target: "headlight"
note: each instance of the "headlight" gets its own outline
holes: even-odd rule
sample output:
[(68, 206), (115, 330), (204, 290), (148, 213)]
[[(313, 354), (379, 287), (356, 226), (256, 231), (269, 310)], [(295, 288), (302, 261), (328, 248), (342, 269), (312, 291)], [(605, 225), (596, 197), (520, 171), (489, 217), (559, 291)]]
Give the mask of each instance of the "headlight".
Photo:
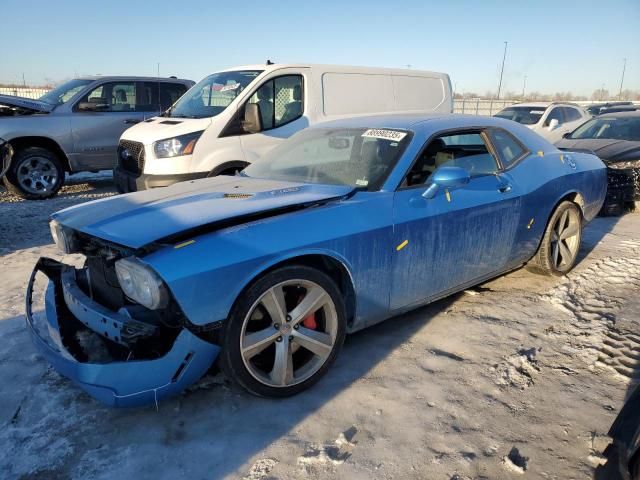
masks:
[(607, 164), (607, 168), (608, 167), (612, 169), (635, 169), (640, 168), (640, 159), (638, 160), (633, 160), (617, 162), (611, 162)]
[(192, 154), (196, 143), (200, 136), (202, 135), (203, 131), (199, 131), (184, 135), (158, 141), (154, 143), (154, 151), (157, 158), (168, 158), (172, 157)]
[(78, 251), (77, 239), (73, 231), (65, 227), (55, 220), (52, 220), (49, 225), (52, 237), (58, 248), (63, 252), (68, 254)]
[(133, 257), (129, 257), (116, 261), (115, 266), (116, 274), (121, 287), (126, 296), (146, 307), (153, 310), (165, 307), (168, 303), (168, 293), (165, 284), (151, 268), (138, 259)]

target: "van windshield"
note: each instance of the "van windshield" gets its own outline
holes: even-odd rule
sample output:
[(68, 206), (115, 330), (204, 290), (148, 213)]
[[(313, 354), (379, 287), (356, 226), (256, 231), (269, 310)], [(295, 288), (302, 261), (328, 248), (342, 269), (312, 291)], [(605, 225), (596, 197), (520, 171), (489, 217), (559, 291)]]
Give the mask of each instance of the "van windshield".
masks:
[(356, 128), (342, 129), (311, 128), (298, 133), (261, 157), (242, 171), (242, 175), (257, 178), (295, 182), (351, 186), (372, 191), (379, 190), (386, 179), (395, 166), (400, 156), (410, 141), (412, 133), (402, 130)]
[(164, 116), (183, 118), (203, 118), (217, 116), (263, 71), (255, 70), (249, 71), (232, 71), (216, 73), (206, 77), (194, 86), (186, 93), (168, 110)]

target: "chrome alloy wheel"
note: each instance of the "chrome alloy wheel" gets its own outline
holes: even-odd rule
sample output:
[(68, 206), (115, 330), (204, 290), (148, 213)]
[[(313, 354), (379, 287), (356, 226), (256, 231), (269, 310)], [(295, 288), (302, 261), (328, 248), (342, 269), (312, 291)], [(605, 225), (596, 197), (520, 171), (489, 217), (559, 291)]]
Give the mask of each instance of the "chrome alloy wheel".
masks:
[(572, 265), (577, 255), (580, 244), (580, 236), (581, 220), (578, 212), (574, 209), (567, 209), (560, 216), (553, 227), (551, 234), (551, 259), (555, 268), (561, 270), (568, 265)]
[(17, 180), (22, 188), (29, 193), (38, 195), (50, 192), (55, 186), (58, 180), (58, 172), (53, 162), (45, 157), (34, 156), (26, 159), (17, 166), (16, 173)]
[(338, 317), (335, 305), (329, 294), (322, 287), (308, 280), (292, 279), (275, 285), (263, 293), (252, 306), (244, 320), (240, 337), (240, 349), (243, 362), (250, 374), (261, 383), (273, 387), (288, 387), (302, 382), (314, 375), (326, 362), (334, 347), (338, 330)]

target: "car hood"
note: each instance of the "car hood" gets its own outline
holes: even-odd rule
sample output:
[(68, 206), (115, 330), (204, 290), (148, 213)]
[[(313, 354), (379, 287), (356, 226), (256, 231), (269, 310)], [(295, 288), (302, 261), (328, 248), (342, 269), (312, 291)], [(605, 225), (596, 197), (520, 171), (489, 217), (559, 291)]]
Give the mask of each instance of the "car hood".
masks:
[(137, 141), (147, 145), (152, 143), (161, 139), (169, 138), (207, 129), (211, 122), (211, 118), (200, 118), (196, 119), (184, 118), (162, 117), (153, 117), (153, 118), (137, 124), (126, 130), (123, 134), (121, 138), (125, 140)]
[(634, 141), (611, 139), (564, 139), (556, 143), (557, 147), (564, 150), (586, 150), (591, 151), (603, 160), (614, 161), (620, 161), (640, 158), (640, 141)]
[(47, 113), (52, 111), (55, 107), (55, 106), (45, 102), (22, 97), (15, 96), (9, 95), (0, 95), (0, 105), (5, 105), (5, 106), (22, 108), (31, 110), (35, 112), (42, 112)]
[(353, 191), (353, 187), (273, 181), (239, 176), (220, 176), (175, 184), (171, 186), (107, 198), (69, 208), (56, 213), (51, 217), (63, 225), (89, 235), (135, 249), (169, 237), (184, 237), (223, 227), (246, 222), (265, 215), (274, 215), (287, 211), (292, 207), (302, 207), (345, 196)]

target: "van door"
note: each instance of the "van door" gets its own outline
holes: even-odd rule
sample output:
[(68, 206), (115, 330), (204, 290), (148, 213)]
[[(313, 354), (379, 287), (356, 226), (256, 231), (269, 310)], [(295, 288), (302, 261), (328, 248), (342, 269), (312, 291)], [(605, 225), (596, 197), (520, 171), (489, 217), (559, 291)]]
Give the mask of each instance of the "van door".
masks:
[(252, 103), (258, 105), (262, 121), (262, 131), (254, 134), (246, 133), (241, 136), (241, 144), (246, 162), (252, 162), (293, 134), (309, 126), (308, 103), (309, 96), (304, 93), (308, 86), (305, 82), (305, 77), (298, 71), (289, 72), (285, 69), (278, 72), (278, 76), (272, 77), (265, 81), (254, 91), (245, 104), (239, 108), (238, 115), (241, 120), (244, 116), (244, 109), (247, 103)]
[[(71, 120), (74, 160), (72, 167), (76, 171), (85, 170), (113, 169), (116, 165), (116, 154), (119, 138), (126, 129), (144, 119), (144, 112), (137, 112), (136, 81), (118, 81), (104, 83), (99, 85), (82, 98), (74, 105)], [(97, 111), (80, 111), (77, 106), (83, 102), (93, 102), (107, 106)]]

